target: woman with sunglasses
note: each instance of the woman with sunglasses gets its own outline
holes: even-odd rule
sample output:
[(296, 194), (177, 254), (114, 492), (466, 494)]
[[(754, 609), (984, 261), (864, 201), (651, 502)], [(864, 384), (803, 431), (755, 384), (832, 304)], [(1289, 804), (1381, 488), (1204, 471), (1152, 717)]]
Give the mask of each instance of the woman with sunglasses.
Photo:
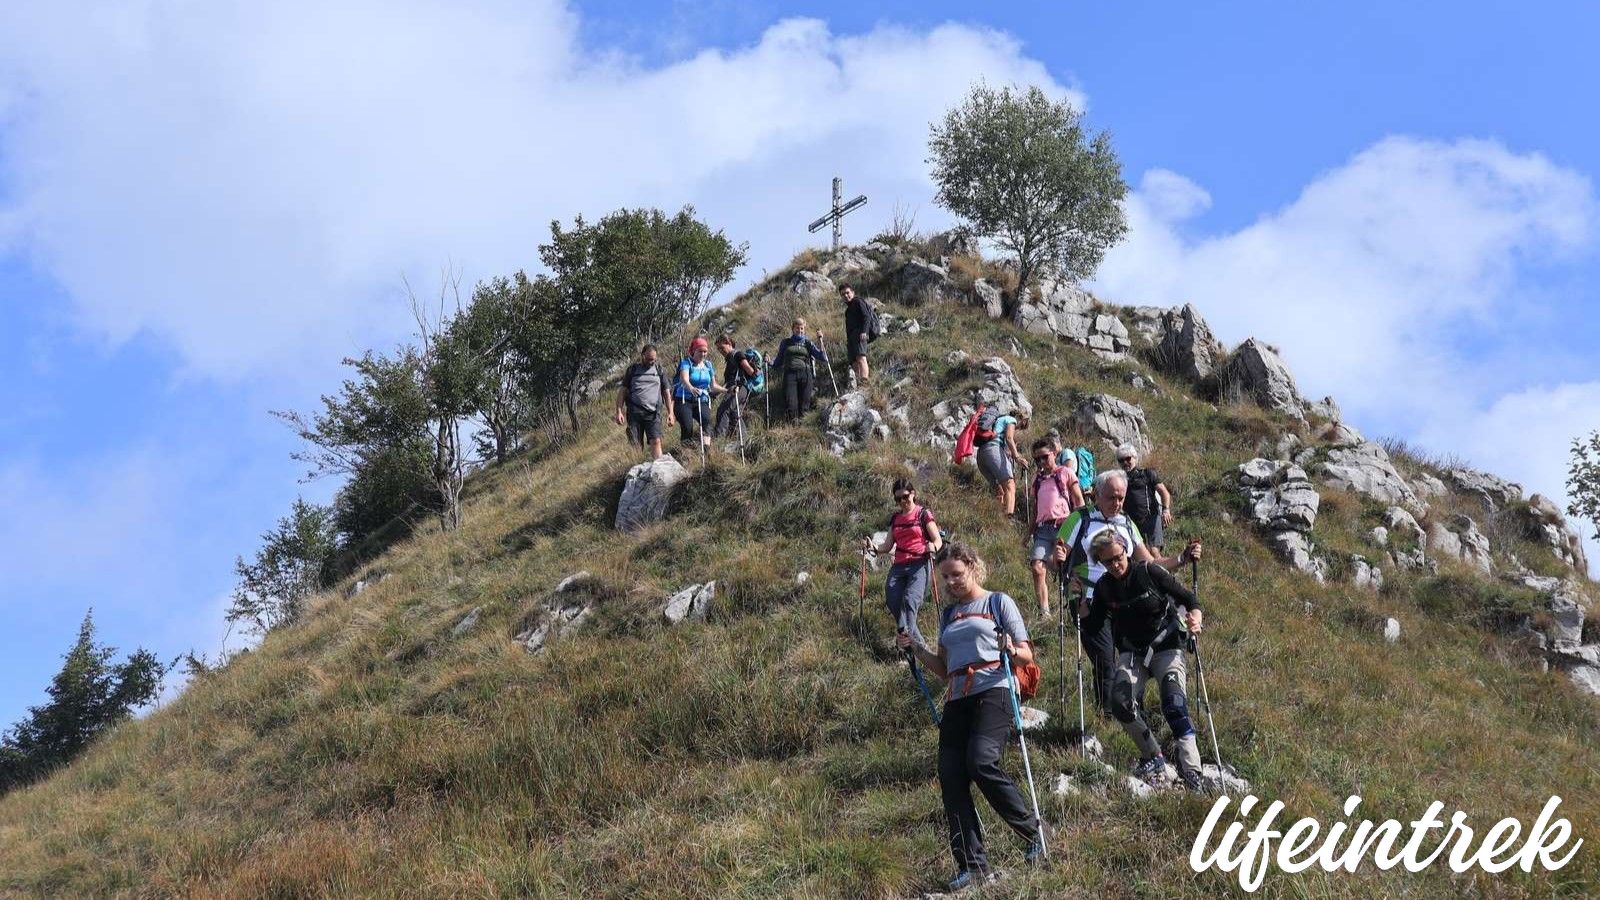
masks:
[(1107, 617), (1117, 656), (1111, 691), (1111, 711), (1142, 754), (1134, 775), (1151, 781), (1164, 778), (1166, 759), (1141, 710), (1145, 687), (1150, 679), (1158, 680), (1161, 709), (1177, 744), (1179, 777), (1190, 790), (1200, 790), (1200, 758), (1196, 735), (1187, 710), (1185, 652), (1188, 634), (1200, 634), (1203, 617), (1198, 600), (1169, 570), (1148, 561), (1131, 561), (1129, 542), (1114, 529), (1102, 529), (1091, 540), (1088, 553), (1106, 569), (1093, 595), (1094, 612)]
[(925, 643), (918, 626), (918, 612), (928, 589), (929, 573), (928, 562), (943, 548), (940, 531), (930, 511), (916, 503), (915, 488), (909, 479), (902, 477), (894, 482), (892, 492), (897, 511), (890, 517), (887, 528), (888, 535), (883, 544), (875, 547), (870, 537), (862, 539), (862, 549), (881, 554), (894, 551), (894, 560), (885, 583), (885, 603), (900, 632), (909, 634), (917, 644)]
[(903, 633), (896, 638), (900, 648), (912, 648), (916, 657), (930, 672), (947, 680), (947, 697), (940, 726), (938, 773), (951, 850), (959, 871), (949, 886), (953, 892), (992, 878), (971, 789), (974, 783), (1002, 819), (1027, 842), (1026, 860), (1032, 864), (1043, 852), (1043, 832), (1016, 785), (1000, 766), (1000, 757), (1013, 732), (1011, 700), (1000, 653), (1008, 653), (1013, 667), (1027, 665), (1034, 657), (1025, 623), (1014, 599), (1002, 592), (991, 592), (983, 586), (988, 569), (971, 546), (954, 541), (940, 560), (939, 574), (946, 589), (937, 648), (932, 650)]

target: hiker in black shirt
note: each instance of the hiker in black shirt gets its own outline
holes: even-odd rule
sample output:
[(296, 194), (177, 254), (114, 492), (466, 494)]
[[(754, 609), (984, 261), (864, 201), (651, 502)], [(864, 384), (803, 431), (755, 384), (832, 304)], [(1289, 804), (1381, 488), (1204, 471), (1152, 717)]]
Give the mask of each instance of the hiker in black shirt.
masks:
[(844, 317), (847, 342), (847, 356), (858, 387), (866, 387), (870, 377), (870, 370), (867, 358), (868, 326), (867, 301), (857, 297), (853, 288), (847, 284), (838, 288), (844, 303)]
[(1124, 511), (1138, 527), (1147, 545), (1158, 552), (1164, 545), (1164, 530), (1172, 521), (1171, 494), (1155, 469), (1138, 466), (1138, 450), (1133, 444), (1125, 443), (1116, 449), (1117, 462), (1126, 473), (1127, 489)]
[(669, 400), (670, 382), (664, 370), (657, 361), (657, 351), (655, 345), (645, 345), (640, 352), (639, 361), (629, 366), (624, 375), (617, 399), (615, 418), (616, 424), (626, 426), (630, 443), (643, 449), (647, 444), (656, 460), (663, 454), (661, 416), (664, 409), (667, 428), (676, 424), (672, 405)]
[(1107, 617), (1118, 660), (1111, 690), (1111, 711), (1140, 750), (1142, 757), (1135, 774), (1154, 781), (1165, 777), (1166, 759), (1141, 710), (1145, 685), (1150, 678), (1158, 679), (1162, 713), (1172, 731), (1178, 751), (1178, 775), (1191, 790), (1200, 788), (1200, 759), (1195, 730), (1188, 714), (1184, 655), (1189, 634), (1200, 634), (1203, 618), (1197, 598), (1166, 569), (1146, 561), (1131, 561), (1127, 540), (1114, 529), (1101, 529), (1090, 541), (1089, 553), (1105, 567), (1105, 573), (1096, 583), (1091, 612)]

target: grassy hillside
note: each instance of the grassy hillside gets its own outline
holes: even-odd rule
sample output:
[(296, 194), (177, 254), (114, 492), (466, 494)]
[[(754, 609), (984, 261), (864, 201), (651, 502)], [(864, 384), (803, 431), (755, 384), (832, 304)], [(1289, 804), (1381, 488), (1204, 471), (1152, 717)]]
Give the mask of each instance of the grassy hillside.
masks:
[[(910, 467), (944, 525), (978, 546), (991, 564), (990, 587), (1031, 597), (1018, 525), (1002, 523), (975, 472), (949, 469), (948, 454), (898, 439), (835, 460), (814, 425), (755, 432), (748, 465), (722, 454), (687, 484), (666, 523), (626, 537), (609, 527), (630, 455), (608, 419), (610, 396), (592, 403), (585, 433), (566, 443), (539, 442), (470, 481), (462, 529), (447, 534), (427, 525), (358, 574), (374, 584), (351, 597), (343, 586), (321, 598), (307, 619), (195, 683), (169, 706), (120, 729), (56, 778), (0, 800), (0, 893), (19, 896), (454, 897), (901, 897), (935, 889), (950, 871), (934, 774), (935, 732), (889, 642), (878, 574), (869, 586), (870, 641), (855, 633), (857, 540), (889, 514), (889, 482)], [(1036, 406), (1036, 429), (1067, 414), (1071, 390), (1112, 392), (1144, 407), (1179, 516), (1171, 541), (1204, 535), (1209, 681), (1225, 755), (1262, 794), (1329, 823), (1347, 794), (1360, 793), (1366, 816), (1411, 819), (1435, 799), (1489, 824), (1506, 815), (1529, 821), (1555, 792), (1585, 848), (1558, 874), (1451, 877), (1442, 864), (1422, 874), (1271, 875), (1262, 896), (1587, 896), (1600, 880), (1600, 705), (1554, 674), (1538, 674), (1486, 623), (1532, 599), (1460, 568), (1414, 579), (1389, 569), (1382, 595), (1289, 572), (1244, 524), (1222, 476), (1288, 425), (1251, 406), (1213, 407), (1183, 384), (1155, 375), (1159, 397), (1127, 387), (1128, 369), (954, 306), (908, 309), (884, 308), (920, 319), (921, 334), (891, 334), (875, 345), (875, 403), (906, 377), (914, 431), (926, 430), (931, 404), (978, 382), (944, 360), (950, 349), (1008, 357)], [(1051, 868), (1023, 874), (1018, 844), (987, 814), (997, 862), (1016, 874), (991, 896), (1191, 897), (1233, 894), (1228, 876), (1191, 873), (1186, 858), (1209, 801), (1175, 794), (1142, 801), (1114, 790), (1046, 801), (1058, 835)], [(597, 575), (580, 594), (595, 610), (585, 627), (531, 656), (510, 638), (538, 616), (557, 581), (582, 569)], [(781, 273), (722, 316), (769, 349), (795, 311), (838, 332), (835, 302), (754, 301)], [(1382, 508), (1326, 489), (1315, 537), (1326, 548), (1355, 551)], [(659, 611), (668, 593), (713, 578), (719, 593), (707, 620), (667, 628)], [(1029, 742), (1042, 782), (1065, 770), (1094, 780), (1053, 725)], [(1096, 725), (1115, 766), (1133, 762), (1133, 746), (1109, 718)], [(1555, 565), (1546, 551), (1520, 544), (1515, 552), (1537, 569)], [(1386, 645), (1376, 625), (1390, 615), (1402, 622), (1402, 641)], [(1054, 633), (1038, 635), (1054, 688)], [(455, 624), (480, 606), (478, 624), (457, 638)]]

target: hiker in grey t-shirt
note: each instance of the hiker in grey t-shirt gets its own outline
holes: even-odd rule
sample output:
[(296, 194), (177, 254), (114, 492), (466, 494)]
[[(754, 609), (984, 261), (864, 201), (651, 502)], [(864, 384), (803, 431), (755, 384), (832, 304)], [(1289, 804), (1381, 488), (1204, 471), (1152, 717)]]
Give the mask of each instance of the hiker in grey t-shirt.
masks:
[(936, 651), (916, 642), (904, 632), (896, 638), (900, 647), (914, 647), (917, 659), (930, 671), (947, 680), (947, 698), (940, 727), (938, 771), (952, 854), (959, 871), (951, 887), (960, 888), (990, 873), (971, 789), (975, 782), (1001, 818), (1028, 843), (1027, 858), (1031, 861), (1042, 852), (1042, 832), (1016, 785), (998, 764), (1013, 730), (1011, 700), (1000, 653), (1007, 652), (1014, 668), (1034, 660), (1024, 619), (1014, 600), (1003, 592), (991, 592), (981, 585), (987, 574), (984, 563), (969, 545), (951, 542), (938, 572), (946, 588), (947, 602), (940, 615), (941, 627)]
[(639, 361), (629, 366), (625, 373), (618, 393), (615, 418), (617, 425), (626, 425), (630, 444), (643, 448), (648, 443), (655, 460), (663, 454), (661, 416), (664, 410), (668, 428), (675, 424), (674, 412), (669, 399), (670, 383), (664, 369), (658, 364), (656, 346), (646, 344), (640, 351)]

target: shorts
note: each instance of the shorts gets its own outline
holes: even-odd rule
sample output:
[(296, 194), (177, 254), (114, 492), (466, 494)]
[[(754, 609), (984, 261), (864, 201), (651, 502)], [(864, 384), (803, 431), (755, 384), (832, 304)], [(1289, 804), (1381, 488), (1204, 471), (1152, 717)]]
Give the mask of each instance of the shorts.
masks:
[(1036, 525), (1033, 532), (1028, 562), (1049, 560), (1058, 537), (1060, 523), (1048, 520)]
[(1145, 543), (1153, 548), (1164, 546), (1164, 527), (1162, 523), (1162, 518), (1159, 509), (1146, 518), (1134, 520)]
[(998, 486), (1007, 481), (1014, 480), (1013, 463), (1002, 441), (997, 440), (977, 447), (976, 456), (977, 466), (991, 486)]
[(866, 332), (852, 333), (847, 335), (847, 357), (852, 360), (866, 356), (868, 341)]
[(626, 411), (627, 432), (630, 443), (639, 444), (660, 440), (662, 436), (661, 409), (645, 410), (629, 405)]

